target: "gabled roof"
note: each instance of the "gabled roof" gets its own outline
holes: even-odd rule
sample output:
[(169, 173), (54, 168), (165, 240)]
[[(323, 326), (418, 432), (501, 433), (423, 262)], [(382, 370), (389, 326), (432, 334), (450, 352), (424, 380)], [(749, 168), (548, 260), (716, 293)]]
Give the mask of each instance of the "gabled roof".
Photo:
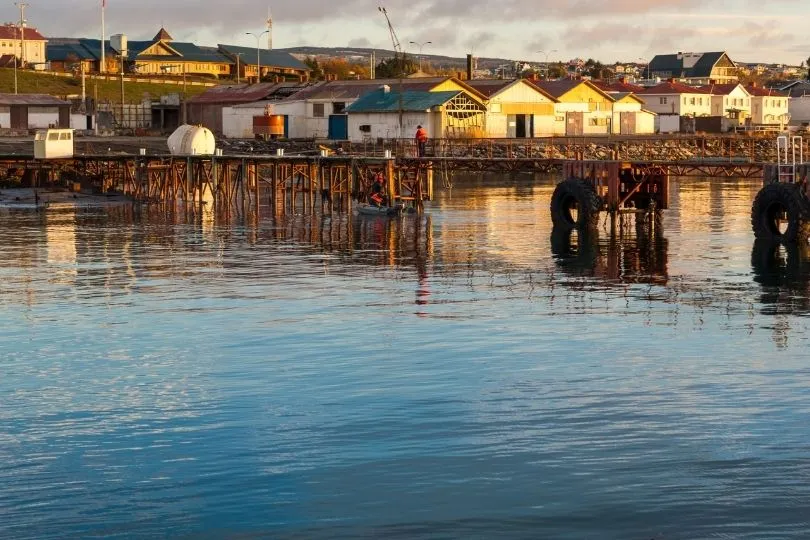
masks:
[(173, 42), (164, 45), (168, 46), (180, 56), (180, 58), (173, 58), (160, 55), (146, 55), (138, 54), (136, 58), (130, 59), (151, 60), (181, 60), (191, 62), (199, 62), (232, 64), (230, 58), (221, 53), (217, 49), (205, 47), (200, 47), (192, 43), (184, 42)]
[[(0, 26), (0, 39), (13, 40), (20, 40), (20, 31), (19, 26), (8, 23)], [(25, 27), (23, 32), (25, 40), (30, 41), (47, 41), (47, 38), (42, 35), (36, 28), (30, 27)]]
[[(289, 53), (275, 50), (259, 49), (259, 60), (262, 66), (271, 67), (293, 69), (305, 71), (309, 71), (308, 67)], [(233, 59), (240, 54), (241, 62), (246, 65), (256, 65), (252, 62), (257, 59), (257, 49), (252, 47), (245, 47), (239, 46), (218, 44), (219, 50)]]
[(411, 112), (422, 112), (427, 111), (434, 107), (443, 105), (458, 95), (464, 93), (459, 91), (447, 91), (437, 92), (405, 90), (401, 93), (393, 91), (378, 90), (367, 94), (345, 109), (349, 113), (392, 112), (402, 111)]
[(700, 88), (704, 90), (713, 95), (729, 95), (740, 86), (746, 93), (747, 91), (744, 86), (738, 83), (731, 83), (727, 84), (714, 84), (701, 86)]
[(642, 86), (630, 84), (620, 81), (615, 81), (610, 83), (599, 80), (592, 81), (592, 83), (604, 91), (609, 92), (627, 92), (638, 93), (646, 89)]
[[(657, 55), (650, 61), (649, 68), (649, 72), (670, 72), (674, 78), (703, 78), (711, 76), (712, 69), (724, 56), (728, 58), (725, 52), (707, 52), (694, 54), (702, 54), (695, 64), (689, 68), (684, 68), (684, 55), (681, 53), (677, 54)], [(734, 63), (729, 57), (729, 62)]]
[(486, 99), (491, 99), (496, 95), (518, 84), (526, 84), (533, 89), (552, 101), (557, 103), (557, 99), (545, 90), (525, 79), (475, 79), (464, 82), (468, 85), (486, 97)]
[(765, 97), (773, 96), (774, 97), (787, 97), (789, 94), (776, 90), (752, 85), (748, 84), (750, 85), (745, 86), (746, 91), (752, 96)]
[(586, 80), (566, 79), (558, 79), (560, 80), (532, 81), (528, 81), (533, 85), (546, 92), (558, 100), (571, 91), (581, 85), (585, 85), (613, 102), (612, 97), (590, 81)]
[(22, 105), (43, 106), (63, 106), (70, 105), (70, 103), (47, 94), (20, 94), (0, 93), (0, 106)]
[(782, 91), (787, 91), (790, 97), (794, 98), (799, 97), (810, 96), (810, 81), (797, 81), (786, 86), (782, 88)]
[(89, 50), (79, 43), (62, 43), (58, 44), (49, 44), (46, 48), (46, 61), (52, 61), (63, 62), (68, 61), (91, 60), (97, 60), (96, 56)]
[(398, 91), (401, 84), (406, 91), (421, 91), (425, 92), (432, 91), (447, 81), (451, 81), (470, 94), (475, 99), (483, 102), (486, 98), (482, 93), (462, 82), (450, 77), (421, 77), (423, 78), (410, 79), (406, 78), (400, 79), (347, 80), (320, 82), (312, 85), (289, 97), (288, 101), (296, 101), (326, 99), (333, 100), (355, 100), (386, 85), (393, 91)]
[(702, 94), (707, 95), (710, 93), (702, 89), (685, 85), (680, 83), (667, 81), (650, 88), (644, 89), (643, 91), (637, 92), (641, 95), (652, 95), (697, 94)]
[(642, 104), (645, 104), (645, 101), (634, 93), (632, 92), (619, 92), (609, 91), (608, 94), (617, 102), (624, 100), (626, 98), (630, 98)]
[(153, 39), (153, 42), (162, 41), (172, 41), (173, 39), (169, 33), (162, 27), (161, 28), (158, 33), (157, 33)]

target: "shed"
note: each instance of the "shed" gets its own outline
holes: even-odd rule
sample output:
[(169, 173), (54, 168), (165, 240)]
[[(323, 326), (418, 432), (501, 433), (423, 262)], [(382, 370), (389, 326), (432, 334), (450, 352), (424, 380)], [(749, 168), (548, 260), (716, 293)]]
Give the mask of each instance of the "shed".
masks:
[(226, 107), (230, 107), (241, 104), (269, 100), (279, 100), (306, 87), (306, 84), (298, 83), (263, 83), (259, 84), (222, 85), (216, 86), (186, 101), (188, 124), (202, 125), (217, 134), (223, 134), (223, 111)]
[(487, 113), (486, 124), (486, 136), (491, 137), (527, 138), (552, 135), (555, 115), (555, 104), (557, 100), (550, 94), (524, 79), (507, 80), (499, 79), (466, 81), (468, 84), (486, 96)]
[(52, 96), (44, 94), (11, 94), (1, 93), (0, 98), (0, 128), (8, 128), (20, 130), (55, 127), (70, 129), (70, 103)]
[[(391, 91), (390, 87), (386, 86), (380, 89), (365, 95), (347, 108), (348, 118), (348, 134), (350, 140), (359, 142), (377, 138), (411, 138), (419, 125), (425, 127), (432, 138), (480, 137), (484, 131), (486, 110), (484, 105), (465, 92), (457, 90), (441, 91), (416, 91), (408, 89), (401, 92)], [(400, 129), (400, 114), (402, 118), (402, 128)]]

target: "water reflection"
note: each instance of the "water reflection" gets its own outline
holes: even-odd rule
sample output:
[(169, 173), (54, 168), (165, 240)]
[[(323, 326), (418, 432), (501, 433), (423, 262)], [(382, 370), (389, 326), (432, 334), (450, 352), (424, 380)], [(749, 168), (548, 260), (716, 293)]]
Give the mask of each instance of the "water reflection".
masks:
[(634, 234), (623, 227), (616, 231), (584, 230), (557, 228), (552, 229), (550, 244), (556, 265), (567, 274), (625, 283), (643, 283), (661, 285), (667, 285), (668, 242), (659, 227), (651, 227), (642, 218), (638, 218)]

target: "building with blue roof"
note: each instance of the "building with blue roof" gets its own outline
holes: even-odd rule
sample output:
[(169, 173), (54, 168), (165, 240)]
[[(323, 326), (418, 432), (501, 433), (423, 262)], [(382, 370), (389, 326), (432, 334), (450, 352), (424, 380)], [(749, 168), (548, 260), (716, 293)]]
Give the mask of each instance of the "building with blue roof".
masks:
[[(258, 49), (238, 46), (222, 45), (215, 47), (200, 46), (193, 43), (175, 41), (165, 29), (161, 28), (151, 41), (129, 41), (126, 58), (121, 58), (120, 52), (114, 49), (109, 41), (105, 42), (105, 72), (118, 74), (123, 64), (125, 71), (141, 74), (165, 74), (199, 76), (218, 78), (237, 78), (255, 78), (260, 62), (262, 79), (307, 80), (310, 72), (307, 66), (286, 52)], [(101, 71), (101, 41), (97, 39), (56, 39), (47, 47), (46, 58), (51, 64), (51, 69), (58, 71), (74, 71), (83, 64), (87, 73)]]
[(471, 94), (461, 90), (430, 91), (403, 89), (402, 91), (394, 90), (387, 84), (380, 88), (363, 96), (346, 108), (348, 116), (348, 139), (359, 142), (377, 139), (412, 138), (420, 125), (427, 130), (431, 138), (482, 137), (485, 131), (486, 106)]

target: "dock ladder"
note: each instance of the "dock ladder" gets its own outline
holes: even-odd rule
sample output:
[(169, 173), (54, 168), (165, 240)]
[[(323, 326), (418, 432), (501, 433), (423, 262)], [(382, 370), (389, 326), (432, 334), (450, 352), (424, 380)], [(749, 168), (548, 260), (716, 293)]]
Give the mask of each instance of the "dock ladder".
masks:
[(782, 135), (777, 138), (777, 163), (778, 181), (781, 183), (795, 183), (797, 176), (797, 165), (804, 165), (803, 146), (803, 140), (801, 136), (792, 136)]

